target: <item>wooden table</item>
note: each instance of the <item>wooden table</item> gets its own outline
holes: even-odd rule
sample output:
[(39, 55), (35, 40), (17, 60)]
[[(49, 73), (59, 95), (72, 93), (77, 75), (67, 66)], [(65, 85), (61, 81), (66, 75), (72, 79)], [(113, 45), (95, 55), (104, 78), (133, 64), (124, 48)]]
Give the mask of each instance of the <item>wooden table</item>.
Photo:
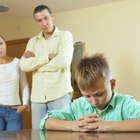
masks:
[(73, 132), (55, 131), (49, 131), (31, 130), (26, 129), (16, 132), (0, 131), (0, 140), (140, 140), (140, 133), (85, 133)]

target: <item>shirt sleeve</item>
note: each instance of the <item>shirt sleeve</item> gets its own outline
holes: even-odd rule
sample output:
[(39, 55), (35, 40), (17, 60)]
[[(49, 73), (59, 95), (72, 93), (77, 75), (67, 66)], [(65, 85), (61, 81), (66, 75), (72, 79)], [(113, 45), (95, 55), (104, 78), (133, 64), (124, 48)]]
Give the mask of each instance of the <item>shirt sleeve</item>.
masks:
[(56, 118), (62, 120), (75, 120), (75, 119), (71, 105), (73, 104), (71, 103), (67, 105), (66, 108), (62, 109), (63, 110), (58, 110), (48, 111), (44, 118), (42, 119), (40, 125), (40, 129), (46, 129), (44, 128), (46, 120), (51, 117), (52, 118)]
[[(28, 72), (36, 70), (40, 67), (49, 62), (48, 55), (47, 53), (45, 56), (38, 56), (27, 58), (22, 57), (20, 61), (20, 66), (22, 70)], [(35, 37), (33, 38), (31, 38), (28, 42), (26, 49), (26, 51), (28, 50), (34, 53), (35, 55), (34, 47), (35, 41)]]
[(46, 64), (39, 68), (38, 71), (56, 71), (62, 69), (60, 70), (67, 69), (69, 67), (70, 67), (72, 60), (74, 48), (73, 43), (73, 38), (71, 33), (67, 31), (66, 31), (62, 33), (61, 38), (59, 43), (58, 52), (56, 56), (50, 61)]
[(126, 120), (140, 118), (140, 102), (136, 101), (133, 97), (130, 97), (130, 98), (124, 101), (123, 108), (123, 110), (124, 114), (123, 112), (124, 120)]

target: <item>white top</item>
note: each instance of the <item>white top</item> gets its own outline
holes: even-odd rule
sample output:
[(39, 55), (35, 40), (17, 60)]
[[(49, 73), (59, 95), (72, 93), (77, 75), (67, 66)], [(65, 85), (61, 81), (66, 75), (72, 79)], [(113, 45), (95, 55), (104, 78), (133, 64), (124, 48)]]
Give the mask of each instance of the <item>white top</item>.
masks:
[(23, 105), (28, 105), (29, 99), (29, 90), (26, 78), (26, 76), (25, 72), (21, 71), (19, 65), (19, 59), (15, 57), (11, 63), (4, 64), (0, 64), (0, 104), (7, 105), (20, 105), (21, 103), (19, 94), (19, 90), (21, 87), (22, 99)]

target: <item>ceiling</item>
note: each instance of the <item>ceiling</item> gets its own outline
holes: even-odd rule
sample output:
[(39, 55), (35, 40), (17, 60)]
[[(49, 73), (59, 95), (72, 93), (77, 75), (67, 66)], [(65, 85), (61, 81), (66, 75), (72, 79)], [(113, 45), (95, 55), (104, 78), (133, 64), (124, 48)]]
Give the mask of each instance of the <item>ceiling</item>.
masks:
[(124, 1), (122, 0), (0, 0), (0, 5), (2, 4), (7, 5), (10, 9), (6, 12), (0, 12), (0, 21), (6, 20), (9, 19), (15, 20), (14, 19), (28, 18), (32, 17), (32, 13), (34, 9), (36, 6), (41, 4), (48, 5), (51, 9), (53, 13), (56, 13), (66, 11), (77, 9), (89, 7), (91, 6), (104, 4), (116, 2), (120, 1)]

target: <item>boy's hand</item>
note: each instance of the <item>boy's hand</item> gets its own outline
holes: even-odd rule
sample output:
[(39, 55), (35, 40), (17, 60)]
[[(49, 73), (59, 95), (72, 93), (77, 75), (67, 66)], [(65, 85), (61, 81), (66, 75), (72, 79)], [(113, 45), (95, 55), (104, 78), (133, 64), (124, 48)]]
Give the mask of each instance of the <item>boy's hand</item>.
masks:
[(89, 115), (81, 116), (78, 120), (80, 121), (85, 120), (83, 121), (88, 121), (92, 119), (94, 120), (92, 121), (98, 120), (98, 116), (95, 114), (87, 114)]
[[(83, 129), (87, 129), (89, 131), (98, 131), (103, 132), (101, 131), (106, 132), (108, 129), (109, 124), (108, 121), (106, 121), (99, 119), (97, 122), (93, 123), (87, 123), (84, 127), (83, 125)], [(96, 128), (96, 129), (95, 130), (95, 128)]]
[(98, 125), (97, 127), (96, 122), (100, 121), (99, 120), (98, 116), (95, 114), (88, 114), (90, 115), (86, 115), (79, 118), (78, 120), (79, 124), (78, 122), (78, 126), (80, 129), (80, 131), (85, 132), (92, 131), (96, 131), (98, 129)]

